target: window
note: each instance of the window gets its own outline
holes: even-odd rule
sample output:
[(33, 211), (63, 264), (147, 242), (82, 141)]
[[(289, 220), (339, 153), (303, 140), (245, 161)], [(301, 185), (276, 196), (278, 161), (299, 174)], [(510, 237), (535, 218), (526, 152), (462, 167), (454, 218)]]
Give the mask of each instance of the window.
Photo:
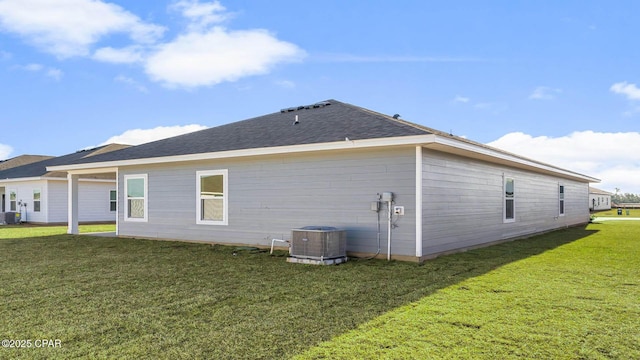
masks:
[(110, 190), (109, 194), (110, 200), (109, 199), (110, 207), (110, 211), (113, 212), (117, 211), (117, 194), (116, 190)]
[(148, 218), (147, 185), (147, 180), (148, 178), (146, 174), (140, 175), (125, 175), (124, 178), (125, 182), (124, 189), (126, 196), (125, 217), (125, 221), (137, 221), (146, 222)]
[(559, 215), (562, 216), (565, 214), (565, 192), (564, 185), (559, 185)]
[(41, 193), (40, 189), (34, 189), (33, 192), (33, 202), (34, 212), (40, 212), (41, 210)]
[(504, 185), (504, 222), (515, 222), (515, 193), (514, 178), (505, 178)]
[(9, 205), (10, 211), (16, 211), (17, 209), (17, 194), (15, 190), (10, 190), (9, 201)]
[(223, 225), (228, 225), (228, 182), (227, 180), (228, 170), (213, 170), (209, 171), (196, 171), (196, 197), (197, 201), (196, 208), (196, 224)]

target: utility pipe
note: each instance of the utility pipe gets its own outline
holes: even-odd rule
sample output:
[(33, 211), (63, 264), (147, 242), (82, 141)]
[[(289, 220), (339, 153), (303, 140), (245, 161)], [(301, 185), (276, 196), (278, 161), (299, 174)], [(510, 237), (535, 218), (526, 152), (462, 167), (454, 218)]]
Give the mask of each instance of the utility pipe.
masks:
[(387, 256), (387, 260), (390, 261), (391, 259), (391, 233), (392, 219), (392, 215), (391, 208), (392, 202), (391, 200), (387, 202), (388, 212), (388, 237)]

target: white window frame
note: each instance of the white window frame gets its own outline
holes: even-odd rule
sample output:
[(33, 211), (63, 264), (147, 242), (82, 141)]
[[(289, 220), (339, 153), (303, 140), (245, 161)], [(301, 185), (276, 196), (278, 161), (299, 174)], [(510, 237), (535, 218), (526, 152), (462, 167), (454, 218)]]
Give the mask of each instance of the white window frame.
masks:
[(560, 183), (558, 187), (558, 203), (559, 209), (558, 207), (559, 216), (565, 216), (566, 208), (566, 200), (565, 202), (566, 194), (566, 188), (564, 184)]
[[(16, 200), (18, 199), (17, 190), (13, 189), (9, 189), (8, 194), (9, 194), (8, 199), (9, 197), (9, 211), (12, 212), (16, 212), (18, 211), (17, 206), (18, 201)], [(11, 197), (12, 193), (15, 194), (15, 200), (12, 200)]]
[[(228, 169), (220, 169), (218, 170), (212, 170), (196, 171), (196, 224), (207, 225), (221, 225), (225, 226), (228, 225), (228, 202), (229, 198), (228, 185)], [(222, 175), (223, 177), (223, 218), (221, 221), (211, 220), (204, 220), (201, 218), (202, 210), (201, 199), (202, 201), (201, 192), (201, 176), (211, 176)]]
[[(117, 212), (118, 208), (117, 203), (118, 203), (117, 194), (117, 190), (115, 189), (110, 189), (109, 192), (109, 211), (112, 212)], [(111, 197), (111, 193), (114, 192), (115, 192), (116, 195), (115, 200), (112, 200)], [(115, 209), (111, 211), (111, 207), (112, 203), (115, 203)]]
[[(37, 189), (33, 189), (33, 212), (41, 212), (42, 202), (42, 192), (40, 188), (35, 188)], [(40, 199), (36, 200), (35, 196), (37, 191), (40, 196)], [(39, 203), (38, 210), (36, 210), (36, 202), (38, 202)]]
[[(502, 194), (503, 192), (503, 223), (511, 223), (516, 221), (516, 198), (515, 179), (512, 177), (504, 176)], [(507, 200), (511, 200), (513, 203), (513, 218), (507, 218)], [(510, 179), (513, 183), (513, 195), (509, 198), (506, 193), (507, 183)]]
[[(148, 222), (148, 174), (132, 174), (130, 175), (124, 175), (124, 221), (131, 222)], [(129, 201), (128, 192), (128, 180), (132, 179), (144, 179), (144, 198), (143, 196), (144, 204), (144, 214), (142, 218), (133, 218), (129, 217), (129, 208), (128, 199)], [(140, 199), (138, 196), (131, 199)]]

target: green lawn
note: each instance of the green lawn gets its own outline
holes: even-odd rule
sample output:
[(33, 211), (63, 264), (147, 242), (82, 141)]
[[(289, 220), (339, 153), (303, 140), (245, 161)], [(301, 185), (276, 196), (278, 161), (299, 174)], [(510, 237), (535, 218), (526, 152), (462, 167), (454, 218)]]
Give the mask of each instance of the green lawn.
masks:
[(594, 216), (599, 217), (618, 217), (622, 218), (627, 217), (640, 217), (640, 209), (628, 209), (629, 213), (629, 215), (626, 214), (627, 209), (623, 209), (622, 215), (617, 215), (617, 208), (612, 208), (614, 209), (600, 211), (593, 213)]
[(628, 359), (640, 357), (640, 221), (592, 224), (585, 228), (572, 228), (532, 238), (439, 258), (419, 266), (411, 263), (359, 260), (336, 266), (323, 267), (286, 263), (282, 251), (276, 255), (228, 247), (171, 242), (64, 235), (65, 227), (56, 234), (34, 233), (23, 237), (19, 233), (35, 230), (0, 227), (0, 301), (0, 334), (3, 339), (60, 339), (61, 348), (0, 348), (0, 358), (60, 358), (275, 359), (295, 357), (303, 359), (509, 358)]

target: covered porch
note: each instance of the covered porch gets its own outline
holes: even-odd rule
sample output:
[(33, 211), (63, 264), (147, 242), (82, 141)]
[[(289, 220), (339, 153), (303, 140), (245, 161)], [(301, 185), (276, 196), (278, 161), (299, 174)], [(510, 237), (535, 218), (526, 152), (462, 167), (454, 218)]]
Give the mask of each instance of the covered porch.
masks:
[(68, 204), (67, 208), (68, 212), (68, 225), (67, 234), (79, 234), (79, 229), (80, 217), (79, 211), (80, 197), (79, 184), (82, 179), (111, 179), (116, 181), (116, 193), (114, 201), (115, 201), (116, 221), (116, 233), (110, 233), (111, 236), (117, 236), (118, 230), (118, 224), (117, 209), (118, 205), (117, 196), (118, 180), (117, 182), (118, 168), (102, 168), (100, 169), (72, 170), (67, 172), (68, 200)]

